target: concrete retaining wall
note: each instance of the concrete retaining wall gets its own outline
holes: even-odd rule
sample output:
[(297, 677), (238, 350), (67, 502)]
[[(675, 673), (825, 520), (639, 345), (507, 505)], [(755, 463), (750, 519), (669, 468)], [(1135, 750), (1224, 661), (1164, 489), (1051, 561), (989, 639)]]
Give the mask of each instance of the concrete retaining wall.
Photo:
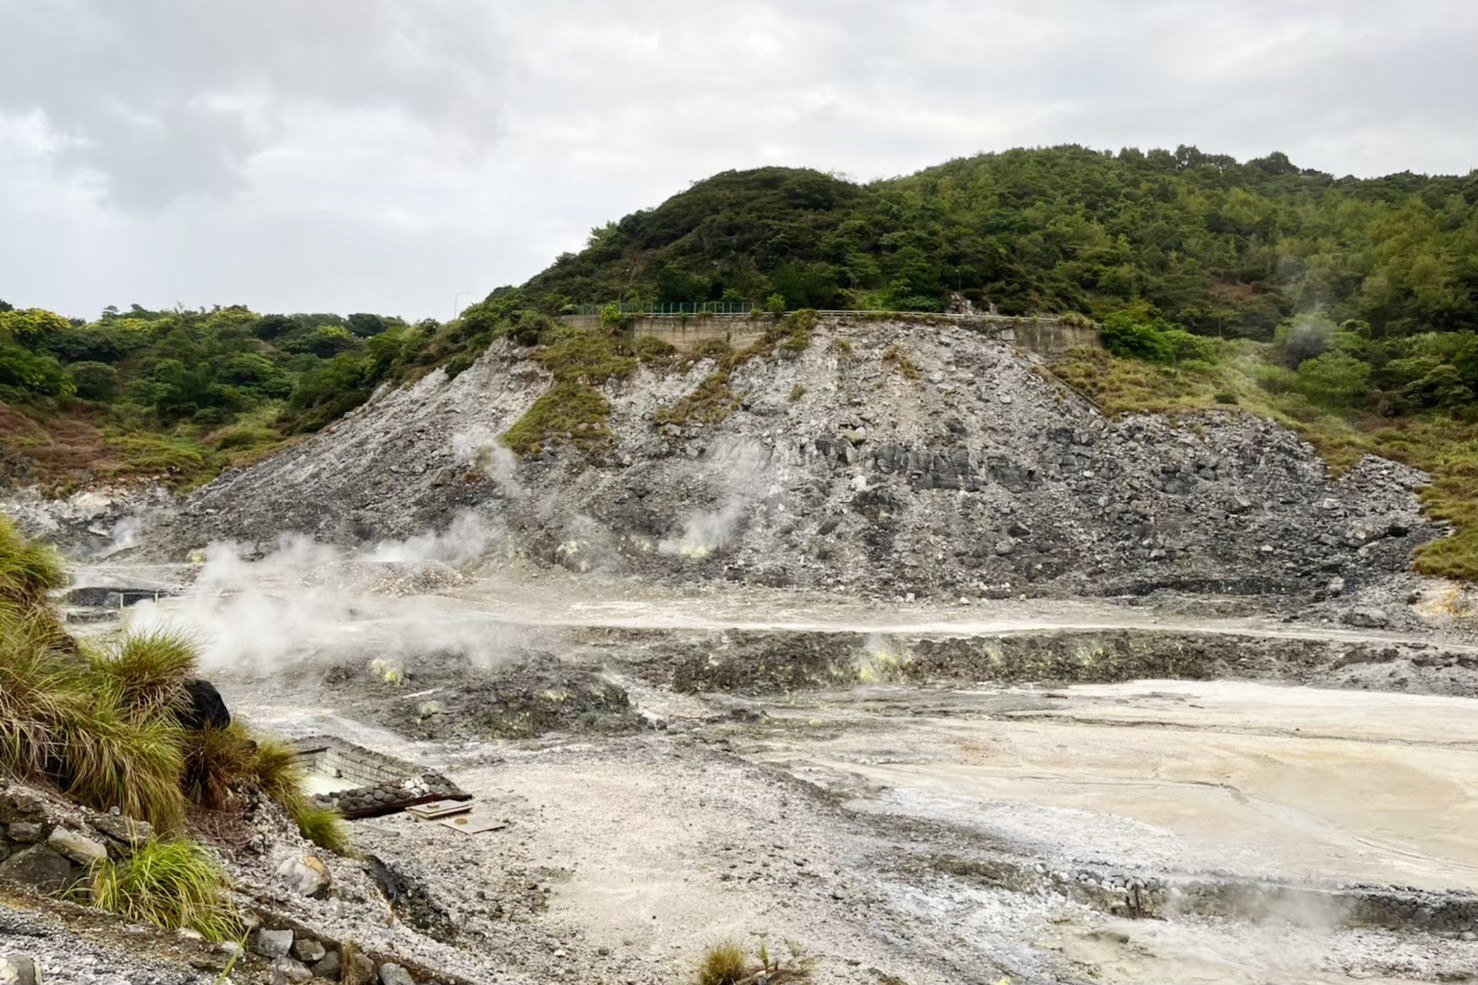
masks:
[[(988, 315), (964, 316), (915, 316), (900, 312), (895, 319), (884, 315), (841, 312), (822, 312), (821, 321), (834, 325), (892, 327), (915, 321), (920, 322), (949, 321), (1044, 355), (1055, 355), (1074, 347), (1099, 345), (1099, 335), (1096, 326), (1064, 322), (1052, 317), (1017, 318)], [(774, 322), (774, 315), (712, 314), (703, 316), (638, 316), (628, 322), (625, 330), (633, 336), (661, 339), (685, 354), (710, 341), (725, 341), (735, 348), (743, 348), (761, 339)], [(565, 315), (561, 320), (567, 325), (594, 331), (602, 326), (598, 315)]]

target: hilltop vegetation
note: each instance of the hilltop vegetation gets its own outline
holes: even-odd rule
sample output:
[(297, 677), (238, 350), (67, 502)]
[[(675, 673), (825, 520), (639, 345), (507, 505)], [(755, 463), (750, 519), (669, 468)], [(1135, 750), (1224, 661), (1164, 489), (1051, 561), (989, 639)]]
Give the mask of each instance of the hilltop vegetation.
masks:
[[(413, 324), (376, 314), (258, 314), (240, 306), (200, 310), (107, 309), (93, 322), (67, 318), (43, 309), (17, 309), (0, 301), (0, 463), (7, 472), (61, 488), (96, 479), (150, 477), (186, 487), (210, 478), (227, 465), (247, 463), (303, 433), (315, 431), (361, 404), (382, 382), (414, 379), (439, 365), (454, 373), (467, 366), (493, 337), (493, 330), (513, 323), (496, 303), (486, 303), (446, 326), (433, 320)], [(535, 334), (552, 322), (535, 318)]]
[[(1478, 578), (1478, 543), (1469, 485), (1478, 397), (1478, 175), (1353, 179), (1299, 169), (1280, 154), (1245, 162), (1188, 148), (1110, 153), (1068, 146), (984, 155), (865, 185), (805, 169), (770, 168), (717, 174), (659, 205), (596, 228), (583, 252), (564, 255), (521, 288), (501, 287), (445, 325), (371, 315), (260, 315), (238, 306), (204, 311), (108, 310), (91, 323), (0, 303), (0, 458), (5, 470), (61, 487), (102, 478), (154, 475), (187, 487), (324, 426), (365, 401), (377, 386), (415, 380), (435, 366), (459, 374), (498, 336), (525, 345), (558, 382), (508, 435), (509, 446), (528, 453), (569, 433), (578, 447), (599, 445), (609, 406), (598, 385), (643, 363), (665, 365), (655, 354), (557, 327), (554, 317), (577, 303), (747, 301), (770, 311), (827, 308), (932, 312), (962, 299), (1007, 314), (1071, 313), (1100, 321), (1108, 353), (1078, 353), (1055, 369), (1060, 377), (1118, 410), (1240, 405), (1294, 426), (1340, 469), (1366, 450), (1390, 455), (1433, 472), (1432, 511), (1457, 523), (1463, 535), (1422, 557), (1430, 571)], [(721, 367), (686, 406), (698, 420), (735, 402)]]
[(819, 172), (774, 167), (715, 175), (659, 205), (593, 231), (585, 251), (564, 255), (525, 287), (546, 306), (626, 298), (654, 302), (733, 299), (759, 302), (778, 292), (787, 307), (942, 310), (951, 291), (1009, 314), (1076, 311), (1101, 319), (1136, 301), (1194, 333), (1270, 339), (1276, 324), (1296, 312), (1323, 308), (1333, 320), (1362, 319), (1386, 336), (1472, 327), (1478, 281), (1478, 172), (1462, 177), (1393, 176), (1362, 180), (1299, 169), (1280, 154), (1244, 163), (1191, 148), (1107, 153), (1071, 146), (990, 154), (948, 162), (910, 176), (858, 185)]

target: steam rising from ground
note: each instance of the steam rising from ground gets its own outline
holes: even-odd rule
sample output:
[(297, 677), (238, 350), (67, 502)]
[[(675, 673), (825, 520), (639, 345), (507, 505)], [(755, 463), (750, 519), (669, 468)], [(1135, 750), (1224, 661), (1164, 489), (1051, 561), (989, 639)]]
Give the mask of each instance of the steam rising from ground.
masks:
[(477, 426), (453, 435), (451, 445), (455, 458), (459, 463), (479, 468), (491, 479), (502, 494), (509, 499), (522, 499), (525, 491), (517, 478), (518, 459), (516, 455), (504, 445), (498, 435), (485, 426)]
[(724, 498), (719, 508), (692, 513), (682, 521), (682, 534), (662, 539), (658, 546), (659, 553), (701, 558), (725, 545), (733, 535), (751, 505), (767, 493), (767, 485), (772, 471), (770, 450), (755, 440), (733, 440), (716, 444), (705, 462), (711, 488), (716, 486)]
[(125, 550), (135, 547), (140, 543), (144, 525), (140, 518), (133, 516), (129, 516), (118, 521), (111, 530), (111, 541), (96, 554), (100, 558), (106, 558)]
[(463, 581), (457, 568), (478, 559), (494, 544), (502, 530), (475, 513), (458, 514), (444, 531), (427, 533), (399, 541), (384, 541), (362, 554), (348, 553), (299, 535), (283, 537), (277, 551), (259, 560), (247, 560), (236, 543), (212, 543), (191, 591), (181, 598), (139, 604), (129, 613), (129, 629), (175, 628), (187, 631), (200, 639), (203, 670), (266, 674), (310, 661), (379, 660), (399, 666), (421, 654), (439, 651), (459, 654), (484, 667), (499, 661), (518, 643), (517, 632), (504, 625), (457, 615), (444, 600), (428, 593)]

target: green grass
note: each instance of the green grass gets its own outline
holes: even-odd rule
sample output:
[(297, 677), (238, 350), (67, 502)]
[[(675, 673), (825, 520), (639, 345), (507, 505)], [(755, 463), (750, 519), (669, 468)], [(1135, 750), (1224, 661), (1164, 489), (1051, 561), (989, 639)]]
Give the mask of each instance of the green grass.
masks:
[(149, 923), (168, 930), (193, 929), (212, 941), (235, 939), (240, 933), (240, 919), (228, 896), (229, 880), (217, 861), (201, 847), (189, 841), (153, 839), (138, 847), (126, 862), (107, 860), (95, 864), (91, 872), (90, 899), (92, 905), (130, 920)]
[(562, 328), (550, 333), (549, 341), (534, 352), (532, 358), (553, 374), (554, 383), (504, 435), (504, 444), (518, 455), (533, 454), (552, 446), (570, 444), (587, 451), (596, 449), (609, 443), (613, 437), (607, 423), (612, 405), (597, 387), (611, 380), (625, 378), (635, 371), (639, 358), (619, 352), (615, 338), (603, 332)]
[(0, 516), (0, 605), (7, 605), (21, 611), (35, 610), (45, 604), (48, 592), (66, 585), (67, 579), (60, 556), (51, 548), (43, 544), (27, 542), (6, 517)]
[(173, 712), (179, 709), (186, 696), (184, 686), (196, 673), (197, 651), (195, 640), (187, 634), (168, 630), (131, 634), (103, 650), (89, 654), (91, 669), (101, 686), (117, 688), (117, 702), (130, 709), (135, 717), (157, 711)]
[(187, 800), (209, 810), (220, 811), (230, 808), (242, 777), (255, 774), (256, 753), (242, 726), (234, 720), (227, 728), (206, 727), (190, 737), (185, 758), (183, 787)]
[(681, 426), (690, 426), (696, 424), (712, 425), (720, 423), (739, 408), (739, 399), (729, 386), (729, 371), (719, 370), (708, 375), (696, 388), (670, 407), (659, 410), (655, 419), (658, 424), (675, 424)]
[(547, 447), (568, 443), (587, 451), (605, 444), (613, 438), (607, 422), (612, 405), (600, 391), (585, 383), (573, 381), (555, 382), (504, 435), (504, 444), (516, 454), (523, 456), (539, 452)]
[(1428, 517), (1453, 523), (1454, 535), (1416, 548), (1412, 566), (1423, 575), (1478, 581), (1478, 446), (1478, 425), (1435, 413), (1389, 418), (1321, 406), (1293, 389), (1290, 372), (1268, 362), (1267, 347), (1253, 342), (1222, 343), (1216, 364), (1193, 362), (1176, 367), (1114, 357), (1099, 349), (1074, 350), (1050, 365), (1051, 376), (1094, 401), (1110, 416), (1149, 410), (1173, 416), (1237, 408), (1284, 424), (1317, 449), (1337, 476), (1345, 472), (1367, 454), (1379, 455), (1425, 471), (1433, 480), (1419, 495)]
[(227, 463), (224, 457), (206, 448), (193, 438), (145, 432), (108, 434), (106, 441), (109, 450), (118, 457), (118, 463), (105, 471), (111, 477), (119, 478), (136, 476), (155, 478), (178, 489), (189, 489), (207, 482), (216, 476)]
[(342, 815), (330, 808), (321, 808), (305, 805), (292, 814), (303, 837), (317, 846), (338, 855), (347, 856), (353, 853), (352, 843)]

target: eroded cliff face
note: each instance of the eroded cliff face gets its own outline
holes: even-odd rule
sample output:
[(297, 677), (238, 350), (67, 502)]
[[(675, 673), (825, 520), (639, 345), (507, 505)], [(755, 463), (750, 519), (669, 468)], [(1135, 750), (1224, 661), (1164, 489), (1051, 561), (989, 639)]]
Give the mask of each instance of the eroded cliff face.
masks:
[(445, 528), (461, 515), (470, 547), (521, 552), (571, 568), (680, 580), (724, 579), (885, 595), (1123, 594), (1165, 587), (1217, 593), (1328, 592), (1406, 571), (1410, 548), (1440, 532), (1421, 517), (1414, 494), (1422, 475), (1374, 457), (1336, 481), (1311, 448), (1277, 424), (1229, 411), (1175, 422), (1150, 414), (1109, 421), (1086, 401), (1051, 381), (1008, 345), (951, 325), (822, 322), (803, 346), (777, 346), (732, 368), (727, 381), (738, 408), (714, 424), (663, 415), (708, 379), (715, 360), (637, 371), (599, 387), (611, 403), (610, 442), (592, 453), (563, 445), (517, 460), (497, 441), (550, 386), (550, 375), (518, 348), (499, 341), (472, 367), (450, 381), (439, 371), (407, 389), (385, 393), (322, 433), (256, 466), (223, 476), (159, 518), (147, 540), (154, 550), (180, 556), (213, 540), (230, 539), (266, 553), (286, 531), (350, 546)]

